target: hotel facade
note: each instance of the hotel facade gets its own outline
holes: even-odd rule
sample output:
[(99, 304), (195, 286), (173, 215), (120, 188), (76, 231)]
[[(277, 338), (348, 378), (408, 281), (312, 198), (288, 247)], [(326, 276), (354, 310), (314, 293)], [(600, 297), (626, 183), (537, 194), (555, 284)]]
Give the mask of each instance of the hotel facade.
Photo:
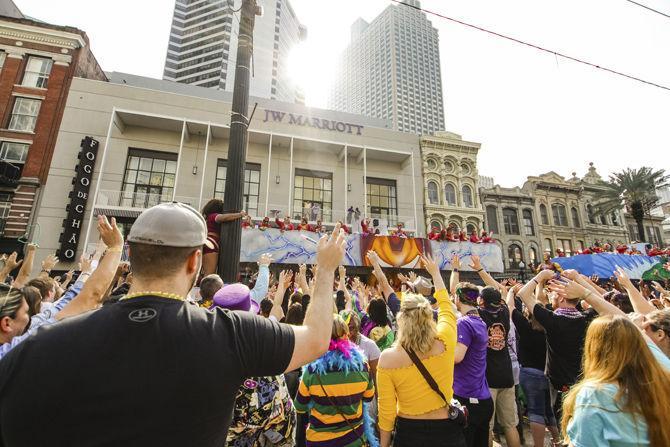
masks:
[[(57, 251), (62, 260), (71, 263), (98, 241), (93, 217), (100, 214), (116, 217), (125, 234), (141, 211), (158, 203), (174, 200), (187, 203), (199, 209), (212, 197), (223, 198), (227, 168), (231, 99), (231, 93), (119, 73), (108, 73), (109, 83), (75, 78), (72, 83), (37, 219), (42, 231), (38, 258)], [(391, 225), (402, 222), (407, 230), (418, 236), (425, 236), (420, 145), (419, 136), (390, 130), (386, 121), (252, 97), (250, 110), (256, 107), (250, 126), (245, 172), (244, 200), (246, 211), (257, 220), (266, 216), (289, 215), (295, 219), (306, 216), (312, 221), (320, 218), (327, 224), (348, 220), (350, 206)]]

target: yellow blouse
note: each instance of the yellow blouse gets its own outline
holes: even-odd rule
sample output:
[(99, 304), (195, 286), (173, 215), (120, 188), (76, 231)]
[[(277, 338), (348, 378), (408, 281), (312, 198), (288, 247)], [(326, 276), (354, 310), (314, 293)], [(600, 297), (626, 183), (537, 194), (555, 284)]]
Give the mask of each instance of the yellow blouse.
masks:
[[(414, 364), (409, 366), (389, 369), (378, 367), (377, 374), (379, 417), (379, 425), (382, 430), (389, 431), (393, 430), (396, 417), (399, 412), (410, 415), (420, 415), (444, 407), (447, 403), (434, 391), (430, 387)], [(439, 339), (444, 343), (445, 349), (444, 353), (421, 360), (437, 383), (445, 397), (449, 400), (453, 397), (454, 357), (456, 342), (456, 317), (454, 313), (446, 290), (442, 289), (434, 293), (439, 305), (437, 329)]]

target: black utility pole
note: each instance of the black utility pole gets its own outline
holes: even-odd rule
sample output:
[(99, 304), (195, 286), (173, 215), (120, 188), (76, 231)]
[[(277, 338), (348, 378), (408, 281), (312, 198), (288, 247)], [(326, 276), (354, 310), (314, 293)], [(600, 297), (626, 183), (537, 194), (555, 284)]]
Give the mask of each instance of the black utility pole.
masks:
[[(231, 121), (227, 171), (224, 200), (224, 207), (227, 213), (241, 211), (243, 206), (243, 198), (244, 176), (249, 123), (248, 112), (250, 72), (250, 65), (253, 48), (253, 32), (255, 24), (255, 17), (259, 11), (255, 0), (242, 0), (241, 14), (238, 37), (238, 44)], [(219, 272), (225, 284), (237, 282), (238, 276), (241, 245), (241, 226), (239, 220), (221, 224), (221, 242), (219, 258)]]

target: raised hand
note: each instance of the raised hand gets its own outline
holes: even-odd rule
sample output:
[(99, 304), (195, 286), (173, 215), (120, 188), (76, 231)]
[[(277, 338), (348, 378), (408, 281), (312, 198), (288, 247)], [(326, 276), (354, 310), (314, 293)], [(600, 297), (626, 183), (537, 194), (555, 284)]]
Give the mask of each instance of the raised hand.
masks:
[(31, 243), (26, 246), (26, 254), (32, 252), (36, 251), (37, 247), (38, 248), (37, 244)]
[(283, 289), (285, 290), (288, 286), (292, 278), (293, 272), (289, 270), (285, 270), (281, 272), (279, 276), (278, 287)]
[[(432, 276), (440, 276), (440, 270), (438, 265), (436, 261), (428, 254), (423, 254), (420, 259), (423, 266), (428, 272)], [(453, 259), (452, 262), (453, 264)]]
[(20, 266), (23, 262), (23, 260), (21, 260), (17, 261), (17, 256), (19, 255), (15, 252), (14, 252), (5, 259), (5, 266), (7, 270), (12, 271)]
[(634, 288), (633, 284), (630, 278), (626, 272), (620, 267), (617, 267), (614, 273), (615, 276), (620, 285), (625, 289)]
[(91, 259), (87, 256), (88, 255), (82, 254), (80, 258), (79, 267), (81, 274), (85, 274), (84, 273), (88, 274), (92, 273), (92, 259)]
[(367, 252), (367, 257), (370, 262), (374, 265), (378, 265), (380, 259), (377, 253), (371, 250)]
[(404, 284), (410, 282), (410, 278), (401, 273), (398, 273), (398, 279)]
[(553, 271), (551, 270), (546, 269), (541, 271), (536, 275), (536, 277), (537, 281), (542, 283), (551, 280), (555, 275)]
[(72, 282), (71, 281), (72, 279), (74, 274), (74, 270), (72, 269), (67, 272), (64, 277), (66, 283)]
[(410, 271), (409, 276), (409, 280), (411, 283), (415, 283), (415, 282), (418, 278), (417, 274), (413, 271)]
[(113, 249), (114, 250), (122, 250), (124, 242), (122, 234), (117, 225), (116, 220), (113, 216), (110, 223), (105, 215), (100, 215), (98, 218), (98, 229), (102, 242), (107, 246), (107, 250)]
[(42, 261), (41, 265), (42, 267), (42, 271), (47, 272), (51, 272), (52, 269), (58, 264), (59, 260), (57, 256), (53, 255), (49, 255), (46, 259)]
[(573, 269), (567, 269), (569, 270), (564, 270), (561, 274), (562, 276), (567, 278), (573, 281), (577, 281), (580, 276), (579, 272)]
[(460, 269), (461, 264), (460, 263), (460, 259), (458, 255), (456, 254), (454, 254), (451, 259), (451, 263), (452, 269)]
[(586, 289), (575, 281), (568, 280), (565, 282), (555, 280), (551, 280), (549, 284), (548, 288), (552, 291), (565, 296), (569, 299), (581, 298), (585, 296), (588, 290)]
[(260, 266), (269, 266), (272, 262), (272, 255), (268, 253), (264, 253), (259, 259), (258, 264)]
[(300, 264), (299, 269), (299, 274), (306, 278), (307, 269), (307, 265), (305, 264)]
[(317, 264), (320, 271), (322, 269), (329, 273), (333, 273), (335, 270), (341, 263), (344, 257), (346, 245), (346, 239), (344, 233), (339, 224), (338, 224), (330, 236), (325, 236), (320, 239), (317, 246)]
[(338, 268), (338, 272), (340, 281), (344, 281), (346, 277), (346, 268), (342, 265), (341, 264)]
[(476, 271), (482, 269), (481, 261), (479, 256), (475, 255), (471, 255), (470, 260), (471, 258), (471, 262), (469, 266), (472, 270)]

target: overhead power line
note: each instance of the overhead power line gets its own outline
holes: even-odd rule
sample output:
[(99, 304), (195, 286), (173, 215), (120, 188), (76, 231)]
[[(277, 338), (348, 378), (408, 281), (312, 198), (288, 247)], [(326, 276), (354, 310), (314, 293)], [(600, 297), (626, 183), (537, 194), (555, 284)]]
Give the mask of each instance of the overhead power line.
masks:
[(632, 0), (625, 0), (628, 2), (636, 5), (646, 9), (655, 13), (663, 16), (670, 19), (670, 15), (652, 8), (646, 5), (636, 2)]
[(628, 74), (575, 57), (556, 51), (506, 35), (475, 25), (456, 19), (444, 15), (439, 13), (416, 6), (411, 4), (405, 3), (401, 0), (390, 0), (390, 1), (425, 13), (434, 16), (480, 31), (487, 33), (491, 35), (533, 48), (539, 51), (543, 52), (594, 68), (619, 76), (665, 90), (670, 91), (670, 87), (646, 80), (633, 75)]

